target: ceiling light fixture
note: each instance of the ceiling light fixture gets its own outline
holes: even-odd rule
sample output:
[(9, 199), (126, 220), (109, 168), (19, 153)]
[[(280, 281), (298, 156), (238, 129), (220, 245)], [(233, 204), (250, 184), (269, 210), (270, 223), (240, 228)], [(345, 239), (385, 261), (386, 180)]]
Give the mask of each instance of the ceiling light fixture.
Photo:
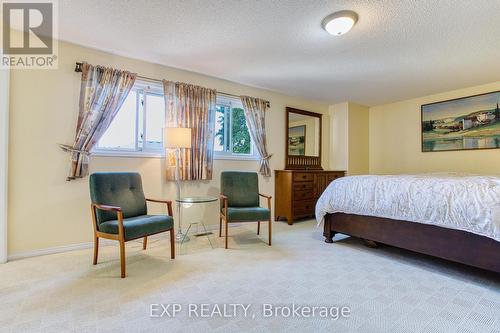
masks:
[(347, 10), (339, 11), (327, 16), (322, 22), (322, 25), (325, 30), (332, 35), (337, 36), (343, 35), (349, 31), (354, 25), (358, 21), (358, 16), (355, 12)]

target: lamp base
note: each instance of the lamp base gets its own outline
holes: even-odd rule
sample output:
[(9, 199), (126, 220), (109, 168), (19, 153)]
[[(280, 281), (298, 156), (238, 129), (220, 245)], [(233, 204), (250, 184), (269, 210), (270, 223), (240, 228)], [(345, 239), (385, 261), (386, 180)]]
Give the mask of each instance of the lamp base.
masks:
[(190, 240), (189, 236), (185, 233), (183, 233), (180, 231), (178, 231), (175, 237), (175, 242), (177, 243), (181, 243), (186, 242)]

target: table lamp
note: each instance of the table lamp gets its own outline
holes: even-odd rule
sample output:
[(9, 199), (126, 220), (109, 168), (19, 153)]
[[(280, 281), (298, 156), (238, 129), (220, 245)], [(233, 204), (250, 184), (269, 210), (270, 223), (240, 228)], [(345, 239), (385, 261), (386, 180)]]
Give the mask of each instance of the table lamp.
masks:
[[(163, 133), (163, 144), (164, 148), (169, 149), (175, 149), (176, 153), (175, 173), (175, 177), (177, 189), (177, 198), (179, 201), (181, 197), (180, 186), (180, 148), (191, 148), (191, 128), (173, 127), (165, 127)], [(184, 235), (182, 231), (181, 215), (180, 208), (180, 204), (178, 201), (178, 231), (176, 235), (176, 242), (187, 241), (188, 239), (187, 235)]]

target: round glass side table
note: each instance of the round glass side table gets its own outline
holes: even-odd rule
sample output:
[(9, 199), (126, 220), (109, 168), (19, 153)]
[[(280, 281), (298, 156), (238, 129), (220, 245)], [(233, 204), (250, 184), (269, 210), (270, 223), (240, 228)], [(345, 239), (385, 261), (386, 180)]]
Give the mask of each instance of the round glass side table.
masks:
[[(191, 222), (188, 227), (185, 233), (182, 232), (182, 216), (181, 213), (179, 217), (180, 221), (178, 233), (176, 240), (182, 246), (183, 243), (189, 241), (188, 234), (192, 227), (196, 225), (196, 233), (193, 235), (197, 237), (206, 236), (211, 246), (213, 249), (213, 245), (211, 241), (209, 236), (214, 233), (208, 231), (204, 223), (200, 221), (201, 222)], [(192, 196), (190, 197), (184, 197), (174, 200), (183, 208), (188, 208), (196, 204), (201, 204), (214, 202), (218, 201), (218, 198), (213, 196)], [(199, 230), (200, 225), (203, 229), (200, 234)], [(181, 210), (179, 208), (179, 213)]]

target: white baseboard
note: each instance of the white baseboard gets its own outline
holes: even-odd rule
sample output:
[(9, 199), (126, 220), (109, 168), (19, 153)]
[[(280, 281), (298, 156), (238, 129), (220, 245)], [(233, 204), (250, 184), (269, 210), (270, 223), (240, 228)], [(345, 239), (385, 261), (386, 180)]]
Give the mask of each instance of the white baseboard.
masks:
[[(85, 243), (73, 244), (67, 245), (54, 247), (35, 250), (31, 251), (19, 252), (8, 255), (7, 260), (10, 261), (34, 257), (66, 252), (93, 248), (93, 242), (89, 242)], [(117, 241), (106, 239), (100, 238), (100, 246), (118, 245)], [(219, 225), (207, 225), (206, 227), (207, 231), (213, 232), (218, 231)], [(161, 233), (147, 237), (151, 240), (160, 239), (162, 237)], [(187, 227), (183, 227), (183, 231), (185, 231)]]
[[(73, 244), (55, 247), (40, 249), (31, 251), (19, 252), (8, 255), (8, 261), (10, 261), (28, 258), (53, 254), (72, 251), (87, 249), (93, 248), (93, 242)], [(99, 245), (103, 246), (115, 245), (119, 243), (116, 241), (106, 239), (100, 239)]]

